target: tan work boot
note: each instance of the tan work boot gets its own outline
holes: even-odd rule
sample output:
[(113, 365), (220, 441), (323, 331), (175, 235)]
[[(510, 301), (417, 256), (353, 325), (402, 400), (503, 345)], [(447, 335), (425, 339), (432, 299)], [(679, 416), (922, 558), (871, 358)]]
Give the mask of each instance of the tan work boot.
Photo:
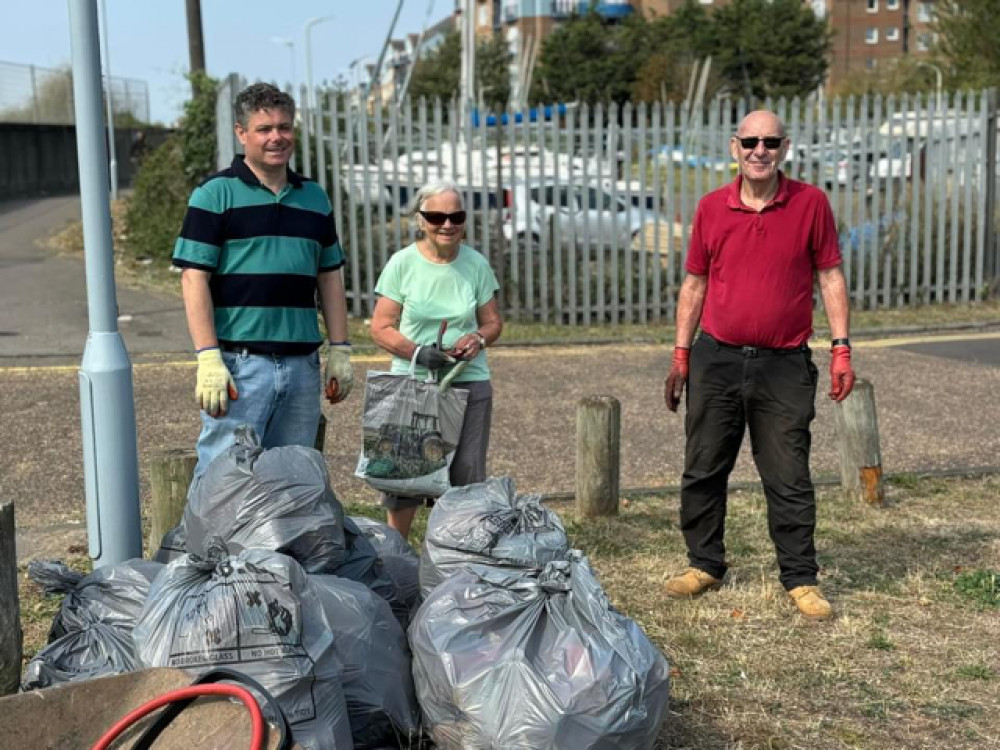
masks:
[(690, 567), (682, 573), (668, 580), (665, 586), (665, 593), (672, 598), (690, 598), (701, 594), (709, 590), (715, 590), (722, 586), (722, 581), (697, 568)]
[(833, 609), (830, 603), (823, 595), (818, 586), (800, 586), (788, 591), (789, 595), (802, 615), (807, 619), (819, 621), (832, 619), (833, 615)]

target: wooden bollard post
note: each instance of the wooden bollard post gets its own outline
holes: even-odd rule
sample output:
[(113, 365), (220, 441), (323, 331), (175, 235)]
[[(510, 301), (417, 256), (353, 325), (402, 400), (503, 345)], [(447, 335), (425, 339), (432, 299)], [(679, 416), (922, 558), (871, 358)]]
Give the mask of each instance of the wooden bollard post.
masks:
[(852, 500), (861, 500), (872, 505), (881, 505), (884, 501), (884, 484), (874, 391), (872, 383), (858, 378), (850, 395), (834, 408), (836, 428), (839, 446), (842, 488), (846, 497)]
[(20, 618), (16, 548), (14, 504), (10, 502), (0, 504), (0, 696), (17, 692), (20, 682), (22, 654), (22, 634)]
[(151, 458), (150, 467), (151, 501), (150, 516), (151, 522), (147, 548), (153, 552), (158, 549), (164, 535), (180, 523), (186, 503), (188, 491), (197, 463), (197, 455), (194, 449), (169, 449), (156, 452)]
[(577, 412), (576, 497), (577, 511), (584, 516), (600, 516), (618, 514), (620, 459), (620, 403), (616, 398), (604, 396), (582, 398), (578, 403)]

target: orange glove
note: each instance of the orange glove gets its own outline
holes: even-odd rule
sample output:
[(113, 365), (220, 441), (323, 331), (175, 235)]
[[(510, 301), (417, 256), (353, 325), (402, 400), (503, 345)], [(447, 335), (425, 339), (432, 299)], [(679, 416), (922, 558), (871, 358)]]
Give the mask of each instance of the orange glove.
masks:
[(688, 378), (690, 349), (686, 347), (675, 346), (671, 368), (665, 383), (664, 399), (667, 407), (672, 413), (677, 411)]
[(831, 351), (831, 359), (830, 368), (831, 386), (828, 396), (836, 402), (841, 402), (849, 395), (853, 388), (855, 380), (855, 375), (851, 362), (851, 346), (837, 345)]

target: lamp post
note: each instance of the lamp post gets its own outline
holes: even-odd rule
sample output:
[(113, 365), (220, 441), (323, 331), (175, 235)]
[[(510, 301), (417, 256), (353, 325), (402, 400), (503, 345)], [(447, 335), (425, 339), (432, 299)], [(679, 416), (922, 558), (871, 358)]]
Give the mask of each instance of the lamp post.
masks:
[(111, 200), (118, 200), (118, 181), (115, 136), (113, 98), (109, 49), (109, 30), (107, 18), (107, 0), (101, 0), (101, 9), (103, 32), (103, 51), (105, 71), (105, 90), (109, 161), (110, 185)]
[(302, 104), (301, 108), (303, 115), (302, 125), (303, 163), (303, 173), (307, 176), (312, 176), (312, 164), (310, 146), (311, 134), (314, 130), (312, 121), (313, 101), (313, 90), (311, 44), (311, 30), (313, 26), (326, 21), (333, 20), (333, 14), (310, 19), (304, 25), (303, 32), (305, 47), (306, 73), (306, 84), (307, 88), (305, 100)]
[(936, 107), (939, 112), (942, 112), (943, 94), (943, 75), (939, 66), (925, 61), (916, 61), (916, 67), (927, 67), (934, 71), (936, 79)]
[(307, 106), (312, 107), (313, 103), (313, 88), (312, 69), (311, 46), (311, 31), (312, 27), (320, 23), (332, 20), (335, 16), (331, 15), (313, 18), (306, 22), (303, 31), (305, 42), (306, 74), (306, 81), (308, 89), (307, 94)]
[(271, 38), (271, 42), (285, 46), (289, 49), (290, 59), (291, 84), (294, 91), (297, 82), (295, 44), (294, 40), (288, 37), (275, 36)]

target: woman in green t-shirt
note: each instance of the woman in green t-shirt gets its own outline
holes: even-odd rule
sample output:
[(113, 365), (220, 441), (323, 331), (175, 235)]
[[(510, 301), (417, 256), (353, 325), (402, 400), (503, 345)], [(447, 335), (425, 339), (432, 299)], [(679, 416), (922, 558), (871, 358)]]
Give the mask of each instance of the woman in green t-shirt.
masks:
[[(396, 252), (383, 269), (375, 289), (378, 296), (372, 320), (372, 337), (377, 345), (393, 355), (391, 372), (406, 374), (416, 352), (417, 377), (425, 377), (430, 369), (443, 376), (459, 361), (467, 362), (463, 371), (455, 377), (452, 386), (468, 390), (468, 401), (459, 443), (450, 469), (450, 484), (458, 486), (484, 481), (492, 408), (492, 388), (485, 349), (500, 337), (503, 324), (495, 294), (500, 287), (487, 260), (478, 252), (463, 243), (466, 215), (458, 188), (451, 182), (441, 181), (426, 185), (416, 193), (413, 215), (419, 227), (418, 241)], [(383, 494), (389, 524), (407, 538), (417, 510), (424, 500)], [(441, 350), (435, 346), (441, 321), (448, 321)]]

